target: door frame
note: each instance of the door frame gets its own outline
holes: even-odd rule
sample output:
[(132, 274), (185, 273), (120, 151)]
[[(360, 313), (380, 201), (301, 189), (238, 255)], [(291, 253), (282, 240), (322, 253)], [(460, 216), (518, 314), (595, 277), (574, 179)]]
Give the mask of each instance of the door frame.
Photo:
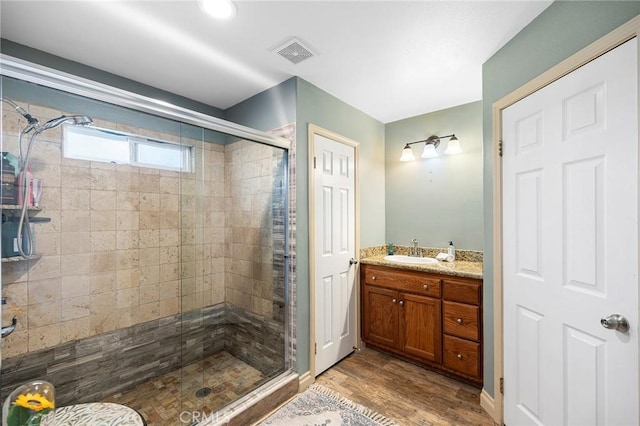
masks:
[[(315, 227), (315, 200), (314, 193), (316, 186), (314, 170), (315, 136), (321, 136), (354, 148), (354, 223), (354, 244), (355, 258), (359, 261), (360, 241), (360, 205), (359, 182), (359, 142), (348, 138), (309, 122), (308, 129), (308, 172), (309, 190), (308, 194), (309, 212), (309, 255), (310, 317), (309, 375), (304, 382), (312, 383), (316, 378), (315, 353), (314, 345), (316, 338), (315, 334), (316, 320), (315, 303), (316, 291), (315, 272), (316, 268), (315, 253), (316, 236), (314, 231)], [(361, 347), (360, 295), (359, 276), (359, 268), (357, 263), (355, 270), (354, 290), (357, 299), (354, 315), (356, 338), (356, 347)]]
[(501, 391), (501, 381), (503, 377), (503, 316), (504, 312), (503, 299), (503, 280), (502, 273), (503, 261), (502, 238), (502, 162), (501, 157), (502, 145), (502, 111), (508, 107), (602, 55), (635, 37), (640, 38), (640, 15), (639, 15), (566, 59), (494, 103), (492, 107), (493, 156), (493, 254), (494, 350), (494, 395), (493, 399), (484, 389), (481, 395), (481, 406), (491, 415), (497, 424), (502, 425), (504, 417), (503, 395)]

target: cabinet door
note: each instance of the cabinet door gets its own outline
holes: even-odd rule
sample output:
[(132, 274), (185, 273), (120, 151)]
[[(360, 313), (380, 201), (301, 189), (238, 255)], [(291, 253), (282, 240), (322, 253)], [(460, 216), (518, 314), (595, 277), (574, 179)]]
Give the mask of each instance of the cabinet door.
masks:
[(398, 330), (398, 294), (396, 291), (367, 285), (363, 285), (363, 318), (364, 340), (373, 344), (377, 344), (396, 349), (398, 346), (399, 341)]
[(408, 354), (439, 363), (442, 359), (442, 341), (441, 300), (407, 293), (400, 293), (401, 306), (400, 311), (401, 322), (402, 350)]

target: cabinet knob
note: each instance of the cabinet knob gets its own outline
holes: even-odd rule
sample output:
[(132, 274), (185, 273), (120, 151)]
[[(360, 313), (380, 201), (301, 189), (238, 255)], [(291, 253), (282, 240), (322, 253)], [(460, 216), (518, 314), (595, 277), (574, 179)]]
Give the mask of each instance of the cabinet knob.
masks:
[(463, 320), (460, 318), (459, 318), (455, 321), (459, 324), (463, 324)]
[(424, 290), (428, 290), (429, 288), (430, 287), (426, 284), (424, 284), (423, 287)]
[(393, 304), (397, 303), (397, 299), (393, 298), (392, 301), (392, 303), (395, 303)]
[(404, 302), (402, 299), (400, 302), (399, 300), (399, 305), (402, 306), (404, 306)]
[(372, 276), (371, 278), (372, 280), (376, 280), (376, 276)]
[(457, 355), (457, 359), (462, 360), (463, 358), (462, 354), (458, 353)]

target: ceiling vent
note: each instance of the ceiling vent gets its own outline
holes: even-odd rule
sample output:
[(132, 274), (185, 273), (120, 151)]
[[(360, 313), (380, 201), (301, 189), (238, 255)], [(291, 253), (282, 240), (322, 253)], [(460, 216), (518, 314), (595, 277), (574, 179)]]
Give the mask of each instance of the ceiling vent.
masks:
[(298, 39), (293, 38), (274, 50), (274, 52), (288, 60), (294, 64), (297, 64), (316, 55)]

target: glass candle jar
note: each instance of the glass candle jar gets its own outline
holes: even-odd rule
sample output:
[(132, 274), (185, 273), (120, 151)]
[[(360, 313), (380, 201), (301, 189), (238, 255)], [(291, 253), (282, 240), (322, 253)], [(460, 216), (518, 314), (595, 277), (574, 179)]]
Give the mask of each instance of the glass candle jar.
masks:
[(17, 388), (8, 396), (3, 405), (2, 414), (3, 425), (10, 426), (36, 426), (45, 425), (48, 418), (54, 417), (55, 403), (55, 388), (51, 383), (41, 380), (36, 380), (22, 385)]

